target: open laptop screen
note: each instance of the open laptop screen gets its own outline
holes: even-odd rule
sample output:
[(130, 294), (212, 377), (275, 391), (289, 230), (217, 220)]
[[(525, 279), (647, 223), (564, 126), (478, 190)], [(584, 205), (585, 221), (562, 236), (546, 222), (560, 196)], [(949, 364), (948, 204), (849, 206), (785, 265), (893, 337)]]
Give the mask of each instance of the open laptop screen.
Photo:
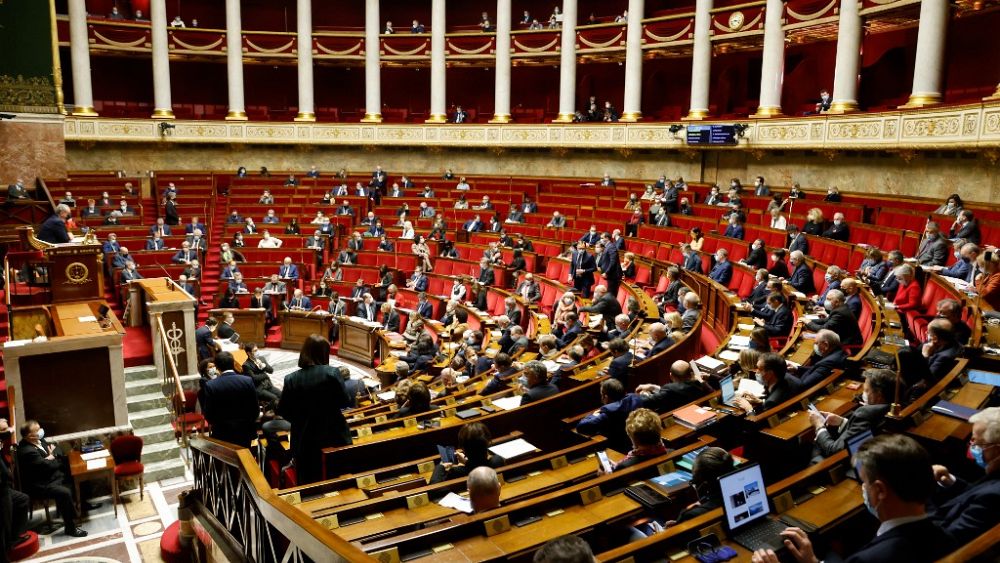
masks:
[(771, 512), (764, 485), (760, 464), (753, 463), (743, 467), (720, 478), (720, 485), (722, 494), (724, 511), (729, 529), (733, 530), (767, 516)]
[(730, 375), (720, 379), (720, 386), (722, 403), (727, 404), (731, 403), (735, 395), (735, 389), (733, 379), (734, 378)]

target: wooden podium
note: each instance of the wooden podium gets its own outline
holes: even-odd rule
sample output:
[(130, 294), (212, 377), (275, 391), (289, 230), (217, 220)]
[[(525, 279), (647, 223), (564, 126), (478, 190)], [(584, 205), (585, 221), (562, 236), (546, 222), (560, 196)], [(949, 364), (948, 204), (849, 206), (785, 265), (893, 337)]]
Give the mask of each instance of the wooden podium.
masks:
[(328, 338), (332, 315), (324, 311), (284, 311), (279, 314), (282, 333), (281, 347), (286, 349), (299, 350), (306, 338), (312, 334), (318, 334)]
[(47, 247), (44, 252), (50, 262), (49, 275), (52, 303), (56, 303), (104, 298), (103, 255), (102, 247), (98, 244), (70, 244)]
[(339, 317), (340, 327), (340, 347), (337, 356), (357, 362), (370, 367), (374, 364), (374, 359), (378, 338), (379, 327), (370, 325), (364, 320), (358, 317)]
[[(139, 326), (145, 322), (149, 324), (155, 365), (160, 370), (167, 370), (166, 353), (172, 354), (179, 375), (197, 374), (197, 357), (195, 340), (196, 320), (196, 300), (168, 277), (135, 280), (129, 283), (130, 314), (128, 320), (131, 326)], [(170, 346), (166, 351), (162, 343), (159, 320), (162, 320), (164, 335)]]
[(261, 308), (242, 309), (222, 308), (209, 310), (209, 316), (214, 317), (221, 323), (223, 318), (226, 313), (232, 314), (234, 319), (232, 327), (240, 336), (240, 343), (249, 342), (255, 343), (263, 349), (266, 336), (265, 319), (265, 309)]

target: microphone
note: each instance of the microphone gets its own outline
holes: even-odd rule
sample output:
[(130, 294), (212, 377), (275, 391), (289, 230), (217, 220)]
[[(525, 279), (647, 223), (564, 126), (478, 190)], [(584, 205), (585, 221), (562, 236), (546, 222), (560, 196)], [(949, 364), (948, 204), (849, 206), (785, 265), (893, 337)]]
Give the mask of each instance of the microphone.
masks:
[(311, 315), (312, 313), (318, 311), (316, 310), (322, 309), (322, 305), (320, 305), (313, 308), (308, 312), (307, 312), (305, 316), (307, 317)]

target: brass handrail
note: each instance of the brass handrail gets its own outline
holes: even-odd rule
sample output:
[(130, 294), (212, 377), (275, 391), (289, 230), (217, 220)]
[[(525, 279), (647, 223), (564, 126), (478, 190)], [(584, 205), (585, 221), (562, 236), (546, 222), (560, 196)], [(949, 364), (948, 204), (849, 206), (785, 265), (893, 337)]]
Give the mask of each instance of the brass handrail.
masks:
[(182, 418), (185, 412), (185, 400), (182, 383), (170, 348), (162, 318), (162, 313), (153, 313), (157, 327), (160, 342), (165, 360), (162, 389), (173, 388), (173, 392), (169, 402), (171, 411), (175, 422), (181, 430), (181, 448), (188, 448), (187, 426)]

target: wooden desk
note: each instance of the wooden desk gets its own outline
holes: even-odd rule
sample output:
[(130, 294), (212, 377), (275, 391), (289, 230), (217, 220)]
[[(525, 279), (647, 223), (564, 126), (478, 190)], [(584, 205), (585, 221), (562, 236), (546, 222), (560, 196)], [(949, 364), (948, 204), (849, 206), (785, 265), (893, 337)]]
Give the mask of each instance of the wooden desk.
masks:
[[(926, 419), (907, 431), (910, 434), (932, 440), (942, 442), (950, 437), (960, 441), (968, 440), (971, 433), (972, 424), (956, 418), (928, 411)], [(957, 404), (977, 409), (983, 409), (994, 388), (990, 385), (968, 382), (948, 400)]]
[[(801, 437), (812, 429), (808, 413), (804, 409), (785, 414), (787, 418), (774, 427), (760, 429), (761, 433), (785, 440)], [(812, 401), (820, 411), (843, 415), (855, 407), (854, 398), (861, 389), (850, 389), (845, 381), (841, 381), (834, 392)]]
[(115, 463), (109, 452), (108, 456), (100, 459), (105, 465), (95, 469), (88, 469), (88, 463), (82, 459), (82, 453), (78, 450), (72, 450), (68, 456), (70, 471), (74, 484), (78, 512), (82, 504), (80, 484), (85, 481), (99, 479), (108, 479), (111, 491), (115, 514), (117, 517), (117, 505), (119, 501), (119, 494), (115, 477)]
[(130, 326), (139, 326), (147, 322), (151, 329), (150, 334), (155, 364), (159, 370), (167, 370), (164, 347), (161, 343), (161, 339), (158, 319), (162, 320), (163, 328), (172, 348), (176, 351), (175, 364), (180, 375), (197, 373), (197, 359), (195, 340), (195, 321), (196, 299), (168, 277), (137, 280), (129, 283), (130, 315), (128, 319)]
[(265, 317), (265, 309), (261, 308), (253, 309), (230, 309), (213, 309), (209, 311), (209, 315), (220, 321), (226, 313), (232, 314), (234, 319), (232, 326), (235, 331), (240, 335), (240, 342), (253, 342), (263, 347), (266, 336)]
[[(328, 337), (331, 321), (333, 316), (324, 311), (307, 312), (297, 311), (285, 311), (280, 314), (280, 320), (282, 331), (282, 338), (281, 347), (286, 349), (297, 350), (301, 349), (303, 343), (311, 334), (318, 334), (324, 337)], [(341, 332), (341, 340), (344, 336), (342, 325)], [(372, 361), (369, 356), (368, 362)], [(341, 346), (345, 346), (342, 341)]]
[[(66, 303), (54, 305), (50, 308), (57, 336), (79, 336), (100, 334), (113, 331), (124, 333), (124, 329), (118, 321), (113, 312), (109, 311), (108, 313), (111, 324), (107, 329), (101, 327), (97, 320), (99, 307), (107, 304), (103, 301), (90, 301), (77, 303)], [(81, 320), (92, 316), (95, 320)]]
[(357, 317), (339, 317), (340, 329), (340, 348), (337, 356), (360, 363), (369, 367), (373, 365), (373, 359), (377, 343), (377, 328), (366, 325), (364, 321)]

